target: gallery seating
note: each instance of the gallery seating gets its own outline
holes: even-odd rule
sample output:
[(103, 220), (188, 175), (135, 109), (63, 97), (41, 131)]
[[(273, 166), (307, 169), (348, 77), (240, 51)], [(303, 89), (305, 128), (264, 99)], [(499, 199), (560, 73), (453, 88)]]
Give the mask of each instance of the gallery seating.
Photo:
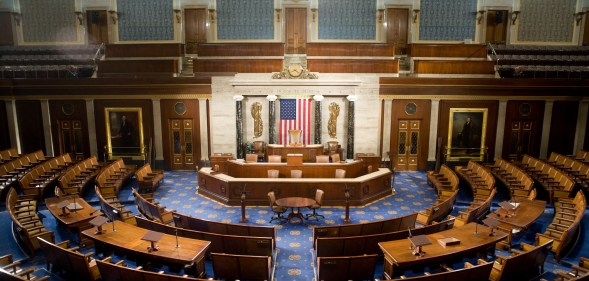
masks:
[(405, 230), (411, 227), (414, 227), (418, 213), (413, 213), (411, 214), (389, 219), (366, 223), (325, 226), (318, 226), (313, 228), (313, 237), (314, 241), (320, 237), (341, 237), (356, 236), (374, 234), (398, 231), (399, 230)]
[(38, 199), (40, 199), (45, 189), (55, 184), (55, 182), (60, 175), (72, 164), (72, 159), (68, 153), (52, 158), (35, 166), (19, 178), (18, 183), (24, 194), (33, 195)]
[(135, 175), (137, 180), (139, 184), (139, 192), (144, 192), (146, 191), (151, 192), (156, 190), (164, 180), (164, 175), (162, 170), (152, 170), (150, 164), (146, 163), (135, 171)]
[(273, 274), (271, 257), (267, 256), (234, 255), (233, 254), (215, 253), (211, 253), (211, 255), (213, 266), (214, 278), (226, 280), (247, 280), (256, 281), (273, 280)]
[(124, 260), (115, 263), (110, 256), (101, 260), (97, 260), (96, 263), (100, 272), (103, 281), (118, 281), (122, 280), (145, 281), (157, 280), (166, 281), (184, 281), (193, 280), (197, 281), (212, 280), (210, 279), (203, 279), (184, 276), (172, 275), (163, 273), (144, 270), (141, 266), (134, 268), (128, 267)]
[(0, 151), (0, 164), (11, 160), (19, 157), (18, 149), (15, 147), (14, 147)]
[(589, 164), (585, 163), (582, 161), (569, 156), (563, 155), (555, 152), (551, 152), (549, 159), (545, 161), (545, 162), (550, 164), (557, 168), (568, 175), (572, 179), (576, 182), (576, 184), (585, 189), (585, 190), (589, 190)]
[(100, 279), (100, 273), (95, 260), (91, 257), (95, 254), (91, 252), (84, 254), (78, 252), (78, 247), (70, 247), (70, 244), (68, 240), (55, 244), (42, 238), (38, 238), (39, 242), (47, 261), (48, 270), (51, 267), (53, 271), (58, 270), (64, 272), (64, 277), (82, 280), (92, 280), (92, 281)]
[(6, 207), (11, 218), (12, 222), (13, 233), (17, 236), (15, 237), (27, 253), (33, 256), (40, 247), (37, 237), (40, 237), (53, 242), (55, 238), (53, 232), (47, 230), (43, 225), (41, 219), (37, 216), (36, 209), (36, 199), (34, 196), (26, 195), (19, 196), (14, 188), (11, 188), (8, 192), (6, 200)]
[(244, 255), (271, 256), (274, 260), (275, 251), (273, 238), (267, 237), (243, 236), (232, 234), (221, 234), (180, 228), (169, 225), (163, 224), (157, 221), (151, 221), (140, 217), (136, 217), (137, 226), (147, 229), (172, 235), (176, 235), (183, 237), (207, 241), (211, 242), (207, 250), (208, 255), (213, 252)]
[(472, 190), (473, 194), (477, 194), (490, 193), (491, 189), (494, 189), (495, 180), (491, 172), (486, 168), (482, 165), (472, 160), (470, 160), (466, 166), (456, 166), (455, 170), (458, 176), (462, 179), (468, 183)]
[(490, 275), (490, 280), (494, 281), (523, 280), (529, 280), (537, 276), (543, 272), (544, 264), (552, 246), (552, 240), (548, 240), (539, 245), (534, 246), (523, 243), (521, 245), (521, 250), (512, 250), (512, 254), (506, 257), (498, 255), (493, 264), (493, 268)]
[(555, 208), (555, 215), (552, 222), (543, 233), (536, 233), (536, 244), (543, 244), (550, 240), (553, 240), (552, 253), (553, 251), (557, 260), (561, 260), (570, 249), (574, 245), (575, 241), (574, 237), (579, 228), (580, 223), (584, 215), (587, 205), (585, 197), (582, 192), (578, 191), (574, 198), (558, 198), (554, 204)]
[(92, 156), (69, 167), (57, 180), (58, 184), (62, 190), (67, 194), (81, 194), (86, 187), (91, 183), (93, 184), (96, 176), (99, 173), (102, 166), (103, 165), (99, 164), (95, 156)]
[(139, 194), (133, 187), (132, 192), (135, 199), (135, 202), (139, 210), (146, 218), (167, 224), (172, 223), (173, 221), (173, 213), (176, 210), (167, 210), (165, 206), (161, 206), (153, 200), (153, 194)]
[(377, 259), (377, 255), (360, 255), (358, 256), (334, 257), (321, 257), (317, 258), (317, 272), (318, 280), (327, 281), (356, 280), (373, 280)]
[(521, 162), (519, 164), (520, 168), (524, 169), (525, 171), (549, 193), (550, 202), (554, 202), (561, 197), (571, 197), (574, 190), (575, 182), (568, 175), (557, 168), (539, 159), (530, 156), (526, 154), (522, 158)]
[(500, 158), (497, 158), (493, 164), (486, 166), (500, 182), (509, 189), (512, 197), (516, 200), (528, 198), (534, 189), (534, 180), (523, 170), (511, 162)]
[(408, 277), (402, 276), (398, 279), (392, 279), (396, 281), (405, 280), (435, 281), (444, 281), (467, 280), (488, 280), (491, 271), (493, 266), (493, 263), (478, 259), (476, 265), (474, 265), (469, 262), (465, 262), (463, 268), (457, 269), (453, 269), (447, 266), (441, 268), (442, 272), (432, 273), (426, 273), (425, 275), (421, 275), (413, 277)]
[(458, 190), (459, 180), (455, 172), (445, 164), (441, 164), (439, 171), (428, 171), (426, 175), (428, 182), (437, 191), (438, 195), (443, 191), (453, 191)]

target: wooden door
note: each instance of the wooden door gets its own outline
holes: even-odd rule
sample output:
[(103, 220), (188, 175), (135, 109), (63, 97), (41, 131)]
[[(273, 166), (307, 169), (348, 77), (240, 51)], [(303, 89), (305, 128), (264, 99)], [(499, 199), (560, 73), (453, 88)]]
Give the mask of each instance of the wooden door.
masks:
[(506, 44), (507, 31), (508, 19), (508, 10), (491, 10), (487, 12), (486, 29), (486, 43)]
[(419, 144), (421, 136), (421, 120), (399, 120), (398, 127), (397, 158), (396, 169), (400, 170), (417, 171), (419, 164), (419, 158), (421, 151)]
[(84, 143), (82, 129), (82, 124), (81, 120), (58, 120), (59, 151), (58, 155), (69, 153), (71, 157), (77, 161), (84, 160)]
[(521, 160), (524, 154), (533, 155), (535, 154), (533, 150), (534, 146), (534, 140), (533, 133), (535, 129), (535, 122), (530, 120), (512, 120), (510, 126), (510, 138), (508, 160)]
[(586, 14), (583, 21), (584, 21), (584, 28), (582, 45), (585, 46), (589, 46), (589, 20), (587, 19), (588, 15)]
[(89, 44), (97, 44), (105, 43), (105, 44), (109, 43), (108, 36), (108, 19), (106, 10), (89, 10), (86, 14), (87, 23), (88, 41)]
[(407, 54), (408, 32), (408, 26), (409, 10), (404, 8), (389, 8), (386, 15), (387, 21), (387, 43), (395, 45), (395, 54)]
[(285, 11), (285, 39), (286, 37), (285, 52), (287, 54), (306, 54), (306, 42), (307, 36), (306, 32), (307, 28), (307, 12), (306, 8), (287, 8)]
[(194, 132), (193, 121), (192, 119), (170, 119), (170, 124), (171, 148), (172, 170), (184, 170), (193, 169), (195, 164), (194, 161), (194, 145), (193, 136)]
[(3, 28), (0, 28), (0, 45), (14, 45), (13, 31), (12, 22), (12, 17), (10, 13), (11, 12), (0, 12), (0, 26), (3, 26)]
[(184, 12), (185, 36), (185, 50), (186, 54), (197, 54), (198, 52), (197, 47), (199, 43), (206, 42), (206, 29), (207, 17), (206, 9), (202, 8), (196, 9), (185, 9)]

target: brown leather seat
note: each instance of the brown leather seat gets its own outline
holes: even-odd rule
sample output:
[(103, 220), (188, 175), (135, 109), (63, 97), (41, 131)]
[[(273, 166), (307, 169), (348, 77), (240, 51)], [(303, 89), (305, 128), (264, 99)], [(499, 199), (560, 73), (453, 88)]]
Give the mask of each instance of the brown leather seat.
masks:
[(330, 155), (332, 162), (333, 163), (337, 163), (341, 162), (341, 159), (339, 154), (334, 154)]
[(316, 158), (316, 162), (319, 163), (329, 163), (329, 156), (327, 155), (317, 155)]
[(291, 170), (291, 178), (302, 178), (302, 170)]
[(342, 169), (336, 169), (335, 174), (335, 178), (345, 178), (346, 176), (346, 170)]
[(282, 223), (287, 219), (282, 216), (282, 215), (287, 209), (286, 207), (280, 206), (275, 203), (276, 199), (275, 193), (272, 191), (268, 193), (269, 204), (271, 208), (274, 213), (269, 222), (271, 223), (272, 221), (277, 220)]
[(279, 155), (269, 155), (268, 158), (268, 163), (281, 163), (281, 156)]
[(258, 158), (258, 156), (259, 155), (251, 153), (253, 154), (246, 154), (246, 158), (245, 159), (246, 163), (253, 163), (257, 162)]
[(314, 218), (318, 221), (319, 217), (324, 218), (324, 216), (316, 213), (316, 210), (320, 208), (321, 208), (322, 200), (324, 193), (324, 191), (320, 189), (318, 189), (316, 190), (315, 199), (316, 203), (308, 207), (314, 212), (311, 214), (306, 214), (306, 219)]
[(268, 170), (268, 178), (278, 178), (279, 176), (279, 170), (274, 170), (274, 169), (272, 170)]
[(262, 162), (265, 158), (266, 148), (266, 143), (263, 141), (254, 141), (253, 144), (253, 149), (252, 153), (257, 155), (258, 160), (259, 159), (262, 159)]

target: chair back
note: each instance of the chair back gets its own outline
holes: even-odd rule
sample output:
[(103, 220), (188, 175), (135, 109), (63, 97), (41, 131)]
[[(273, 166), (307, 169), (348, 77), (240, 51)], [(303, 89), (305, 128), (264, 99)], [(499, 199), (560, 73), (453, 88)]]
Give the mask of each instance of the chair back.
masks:
[(291, 178), (302, 178), (302, 170), (291, 170)]
[(330, 154), (337, 153), (339, 146), (339, 145), (338, 141), (328, 141), (327, 144), (327, 148), (328, 154)]
[(257, 154), (246, 154), (246, 163), (252, 163), (257, 162), (258, 156)]
[(331, 154), (330, 156), (332, 160), (333, 163), (337, 163), (341, 161), (340, 155), (336, 153), (335, 154)]
[(346, 170), (342, 169), (336, 169), (335, 174), (335, 178), (345, 178), (346, 176)]
[(268, 170), (268, 178), (278, 178), (279, 176), (279, 170)]
[(265, 142), (263, 141), (254, 141), (253, 144), (253, 152), (257, 154), (263, 154), (265, 151)]
[(317, 155), (316, 158), (316, 162), (319, 163), (329, 163), (329, 156), (327, 155)]
[(269, 155), (268, 158), (268, 162), (271, 163), (281, 163), (281, 155)]
[(293, 145), (300, 144), (301, 144), (301, 130), (289, 130), (288, 132), (290, 140), (289, 144)]
[(274, 192), (272, 191), (271, 191), (267, 194), (269, 201), (270, 207), (273, 207), (275, 205), (276, 197)]
[(322, 205), (322, 200), (324, 193), (324, 191), (320, 189), (317, 189), (316, 192), (315, 197), (315, 201), (316, 201), (318, 205)]

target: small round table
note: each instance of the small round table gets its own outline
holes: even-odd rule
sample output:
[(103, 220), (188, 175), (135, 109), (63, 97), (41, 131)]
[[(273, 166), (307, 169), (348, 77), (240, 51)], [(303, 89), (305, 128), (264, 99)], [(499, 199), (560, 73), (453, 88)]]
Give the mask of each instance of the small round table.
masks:
[[(281, 198), (276, 200), (276, 204), (287, 208), (291, 208), (291, 212), (288, 216), (287, 221), (290, 222), (292, 218), (299, 218), (304, 223), (304, 218), (300, 210), (301, 207), (307, 207), (312, 205), (316, 203), (314, 199), (302, 197), (287, 197), (285, 198)], [(295, 213), (294, 208), (298, 208)]]

